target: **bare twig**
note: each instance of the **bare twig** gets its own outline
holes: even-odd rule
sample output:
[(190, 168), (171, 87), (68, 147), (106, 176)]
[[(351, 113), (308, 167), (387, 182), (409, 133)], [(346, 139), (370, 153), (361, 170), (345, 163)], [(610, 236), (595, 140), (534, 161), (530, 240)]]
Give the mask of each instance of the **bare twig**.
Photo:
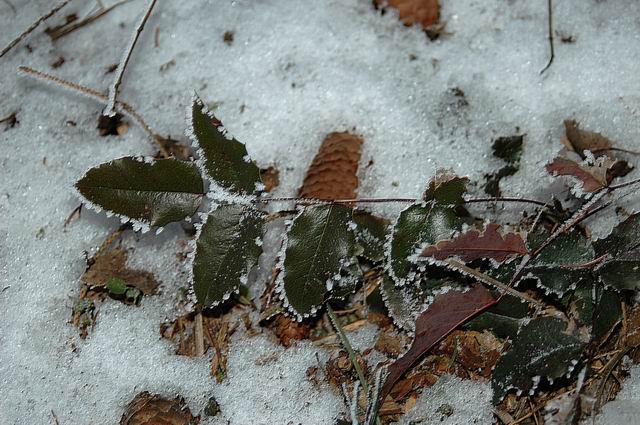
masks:
[(146, 12), (137, 26), (135, 33), (125, 51), (123, 57), (118, 66), (113, 84), (109, 87), (109, 96), (107, 105), (104, 112), (104, 115), (111, 116), (115, 116), (115, 106), (117, 102), (118, 91), (121, 84), (123, 75), (139, 37), (142, 32), (147, 21), (152, 12), (157, 0), (150, 0), (149, 5)]
[(516, 297), (533, 305), (538, 308), (543, 308), (546, 306), (541, 302), (532, 298), (526, 294), (516, 290), (513, 288), (475, 269), (469, 267), (464, 264), (454, 260), (446, 260), (445, 262), (452, 268), (461, 272), (472, 276), (482, 283), (493, 286), (502, 292)]
[(199, 357), (204, 355), (204, 340), (203, 319), (202, 314), (199, 310), (195, 316), (194, 334), (195, 342), (195, 351), (196, 349), (195, 355)]
[(0, 58), (2, 57), (34, 30), (43, 22), (55, 14), (67, 5), (71, 0), (65, 0), (43, 15), (4, 48), (0, 54)]
[[(323, 205), (336, 204), (369, 203), (413, 203), (422, 202), (422, 199), (400, 197), (396, 198), (370, 198), (348, 199), (323, 200), (310, 198), (288, 197), (273, 197), (255, 200), (259, 203), (284, 202), (295, 202), (304, 205), (319, 204)], [(548, 207), (549, 204), (539, 200), (513, 197), (497, 197), (493, 198), (473, 198), (462, 201), (466, 204), (473, 203), (496, 202), (504, 202), (527, 203)]]
[(96, 12), (81, 20), (67, 25), (63, 25), (59, 27), (53, 28), (47, 31), (47, 33), (53, 41), (55, 41), (91, 23), (104, 16), (117, 7), (132, 0), (123, 0), (113, 4), (106, 8), (102, 8)]
[[(94, 89), (42, 72), (29, 67), (20, 66), (19, 70), (29, 76), (65, 87), (88, 97), (101, 103), (106, 103), (108, 99), (106, 95)], [(170, 156), (162, 142), (165, 139), (152, 129), (137, 111), (132, 106), (125, 102), (121, 101), (117, 101), (115, 107), (117, 111), (130, 117), (141, 126), (143, 130), (149, 134), (158, 147), (161, 153), (166, 157)]]
[(542, 74), (550, 67), (555, 57), (554, 48), (553, 22), (553, 12), (552, 14), (553, 7), (552, 0), (548, 0), (547, 7), (548, 5), (548, 39), (550, 47), (550, 57), (548, 62), (544, 68), (539, 73)]

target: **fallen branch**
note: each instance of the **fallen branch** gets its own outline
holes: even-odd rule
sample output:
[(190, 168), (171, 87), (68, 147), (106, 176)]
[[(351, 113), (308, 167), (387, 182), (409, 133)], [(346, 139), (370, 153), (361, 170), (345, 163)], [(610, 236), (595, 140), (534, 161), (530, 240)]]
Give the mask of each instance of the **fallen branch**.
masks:
[(102, 8), (96, 12), (81, 20), (80, 21), (62, 25), (57, 27), (47, 29), (45, 32), (49, 35), (53, 42), (93, 22), (102, 17), (119, 6), (132, 0), (123, 0), (113, 4), (106, 8)]

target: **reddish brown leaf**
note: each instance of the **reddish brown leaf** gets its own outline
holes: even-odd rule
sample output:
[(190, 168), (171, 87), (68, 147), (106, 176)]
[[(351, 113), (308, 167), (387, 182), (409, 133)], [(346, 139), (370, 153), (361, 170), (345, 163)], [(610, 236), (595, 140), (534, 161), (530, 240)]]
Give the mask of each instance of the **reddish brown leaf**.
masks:
[(500, 226), (494, 223), (489, 223), (482, 233), (476, 229), (472, 229), (464, 233), (462, 233), (450, 240), (441, 241), (434, 245), (426, 247), (421, 253), (421, 257), (430, 257), (439, 260), (444, 260), (448, 258), (455, 257), (460, 258), (463, 262), (467, 262), (482, 258), (489, 258), (501, 263), (511, 257), (524, 255), (528, 252), (523, 239), (518, 233), (509, 233), (502, 235), (500, 231)]
[(435, 345), (459, 326), (496, 303), (490, 292), (482, 286), (477, 286), (466, 292), (452, 291), (437, 296), (433, 302), (416, 320), (415, 339), (410, 349), (401, 357), (387, 368), (388, 374), (381, 389), (379, 399), (381, 404), (400, 377), (414, 365), (424, 354), (432, 349)]
[(546, 165), (546, 171), (555, 176), (560, 175), (567, 175), (575, 177), (582, 182), (582, 191), (588, 193), (595, 192), (607, 186), (608, 182), (607, 177), (607, 171), (614, 163), (610, 159), (599, 158), (599, 164), (591, 166), (580, 164), (574, 161), (561, 157), (557, 157), (550, 163)]
[(261, 179), (265, 187), (265, 192), (270, 192), (274, 189), (279, 185), (279, 171), (275, 166), (270, 166), (267, 168), (260, 170)]
[(82, 282), (90, 288), (100, 287), (104, 287), (109, 279), (116, 278), (123, 280), (127, 285), (139, 289), (143, 294), (148, 295), (155, 293), (159, 284), (152, 273), (142, 270), (131, 269), (126, 266), (128, 255), (127, 251), (120, 247), (118, 247), (94, 258), (94, 262), (82, 276)]
[(358, 136), (343, 132), (345, 133), (331, 133), (323, 141), (318, 152), (308, 170), (302, 186), (299, 192), (299, 197), (328, 200), (337, 199), (350, 199), (355, 198), (358, 185), (357, 171), (360, 158), (363, 139)]
[(199, 423), (199, 418), (192, 415), (182, 396), (172, 400), (166, 399), (160, 396), (151, 394), (145, 391), (136, 395), (134, 399), (128, 404), (127, 408), (120, 421), (120, 425), (190, 425)]
[(438, 22), (440, 15), (440, 7), (439, 0), (375, 0), (375, 5), (383, 5), (385, 4), (398, 10), (400, 20), (407, 26), (418, 24), (427, 29)]

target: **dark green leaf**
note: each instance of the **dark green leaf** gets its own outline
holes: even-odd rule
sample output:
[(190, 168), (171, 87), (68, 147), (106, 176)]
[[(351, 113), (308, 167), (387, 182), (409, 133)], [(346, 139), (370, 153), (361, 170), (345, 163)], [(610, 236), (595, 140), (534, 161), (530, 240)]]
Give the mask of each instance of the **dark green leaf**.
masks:
[(203, 182), (197, 169), (193, 164), (173, 159), (163, 159), (150, 163), (130, 157), (124, 157), (101, 165), (89, 170), (75, 185), (79, 192), (90, 202), (110, 212), (153, 226), (163, 226), (171, 222), (183, 220), (196, 212), (203, 195)]
[(252, 194), (260, 190), (262, 186), (259, 167), (248, 157), (245, 145), (234, 138), (227, 138), (228, 134), (222, 127), (222, 123), (212, 115), (208, 114), (202, 101), (196, 98), (192, 106), (191, 122), (194, 142), (198, 145), (200, 158), (203, 164), (203, 171), (212, 181), (227, 189), (244, 194)]
[(498, 303), (466, 324), (466, 328), (477, 331), (490, 330), (497, 336), (501, 338), (515, 338), (521, 326), (524, 322), (529, 313), (529, 305), (517, 298), (509, 295), (504, 295)]
[(613, 290), (603, 288), (602, 285), (593, 283), (582, 285), (578, 288), (569, 296), (569, 310), (576, 318), (581, 323), (592, 328), (592, 334), (595, 340), (599, 340), (610, 331), (613, 326), (620, 320), (622, 316), (621, 301), (619, 295)]
[(393, 280), (386, 273), (381, 284), (380, 289), (386, 307), (389, 313), (389, 315), (396, 325), (410, 332), (414, 332), (415, 321), (420, 309), (427, 301), (425, 296), (421, 289), (414, 283), (402, 286), (397, 286)]
[(196, 243), (192, 269), (193, 275), (193, 285), (198, 303), (206, 307), (214, 306), (227, 299), (231, 293), (237, 292), (241, 284), (245, 282), (247, 274), (256, 263), (262, 251), (260, 239), (262, 235), (263, 221), (263, 214), (248, 207), (237, 205), (222, 205), (210, 213), (202, 227)]
[(328, 298), (342, 300), (346, 299), (356, 291), (358, 284), (362, 282), (363, 278), (363, 274), (357, 259), (354, 256), (348, 266), (342, 268), (340, 275), (340, 279), (334, 283)]
[(352, 218), (351, 209), (341, 205), (316, 205), (308, 207), (295, 218), (287, 234), (287, 242), (282, 271), (281, 275), (284, 292), (290, 309), (299, 316), (307, 316), (313, 314), (323, 302), (328, 291), (327, 284), (332, 281), (341, 273), (345, 260), (352, 258), (356, 247), (354, 234), (349, 228), (349, 224)]
[(608, 254), (607, 260), (600, 266), (596, 270), (604, 284), (619, 290), (624, 289), (635, 290), (640, 288), (640, 212), (630, 216), (616, 227), (608, 237), (594, 242), (594, 248), (597, 256)]
[(455, 214), (452, 208), (430, 203), (426, 204), (415, 204), (403, 210), (393, 228), (390, 256), (390, 271), (397, 283), (402, 284), (409, 280), (413, 280), (411, 275), (414, 264), (413, 259), (416, 255), (418, 249), (426, 245), (431, 245), (445, 239), (449, 239), (455, 231), (461, 229), (461, 221)]
[(376, 216), (369, 212), (361, 210), (356, 210), (353, 214), (353, 220), (357, 226), (355, 233), (358, 244), (362, 246), (363, 250), (362, 256), (372, 261), (378, 262), (384, 260), (384, 246), (386, 238), (386, 234), (389, 226), (389, 221), (383, 218)]
[(552, 317), (543, 317), (531, 320), (528, 324), (524, 325), (514, 340), (508, 352), (503, 355), (494, 368), (492, 382), (494, 393), (493, 401), (497, 404), (507, 393), (512, 388), (523, 391), (528, 391), (534, 387), (534, 377), (543, 377), (549, 379), (555, 379), (567, 374), (579, 359), (586, 345), (579, 337), (577, 331), (569, 331), (567, 322), (561, 319)]
[(464, 201), (463, 196), (466, 191), (466, 187), (469, 179), (465, 177), (459, 177), (451, 172), (444, 170), (439, 170), (436, 178), (430, 181), (424, 194), (423, 199), (426, 201), (434, 201), (439, 204), (446, 205), (461, 205)]

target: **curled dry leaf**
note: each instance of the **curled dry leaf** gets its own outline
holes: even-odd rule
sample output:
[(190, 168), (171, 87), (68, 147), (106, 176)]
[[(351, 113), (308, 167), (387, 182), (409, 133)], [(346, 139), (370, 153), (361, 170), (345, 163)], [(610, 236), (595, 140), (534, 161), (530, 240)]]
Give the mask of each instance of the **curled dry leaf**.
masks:
[(528, 253), (525, 243), (520, 234), (511, 232), (503, 235), (500, 231), (500, 225), (493, 223), (489, 223), (482, 232), (476, 229), (471, 229), (454, 237), (453, 239), (441, 241), (434, 245), (430, 245), (423, 250), (420, 256), (431, 258), (438, 260), (445, 260), (452, 257), (460, 258), (463, 262), (468, 262), (482, 258), (488, 258), (500, 263), (504, 262), (508, 259), (524, 255)]
[(279, 170), (274, 166), (270, 166), (264, 169), (260, 169), (260, 173), (262, 181), (265, 187), (264, 191), (270, 192), (276, 188), (280, 184), (279, 177)]
[(583, 151), (588, 150), (594, 152), (608, 149), (612, 147), (613, 142), (599, 133), (580, 129), (579, 127), (579, 123), (574, 120), (565, 120), (564, 122), (566, 138), (562, 139), (563, 144), (580, 155), (584, 159), (585, 157)]
[(439, 0), (375, 0), (375, 4), (381, 6), (387, 5), (398, 10), (400, 20), (407, 26), (418, 24), (422, 26), (422, 28), (427, 29), (438, 22), (440, 15), (440, 7)]
[(299, 197), (328, 200), (337, 199), (350, 199), (355, 198), (358, 185), (358, 179), (357, 174), (363, 141), (361, 137), (346, 132), (329, 134), (322, 143), (308, 170), (302, 186), (299, 191)]
[(194, 425), (199, 423), (199, 418), (192, 415), (184, 399), (179, 396), (172, 400), (164, 398), (158, 395), (153, 395), (146, 391), (136, 395), (132, 401), (128, 404), (127, 408), (120, 421), (120, 425)]

